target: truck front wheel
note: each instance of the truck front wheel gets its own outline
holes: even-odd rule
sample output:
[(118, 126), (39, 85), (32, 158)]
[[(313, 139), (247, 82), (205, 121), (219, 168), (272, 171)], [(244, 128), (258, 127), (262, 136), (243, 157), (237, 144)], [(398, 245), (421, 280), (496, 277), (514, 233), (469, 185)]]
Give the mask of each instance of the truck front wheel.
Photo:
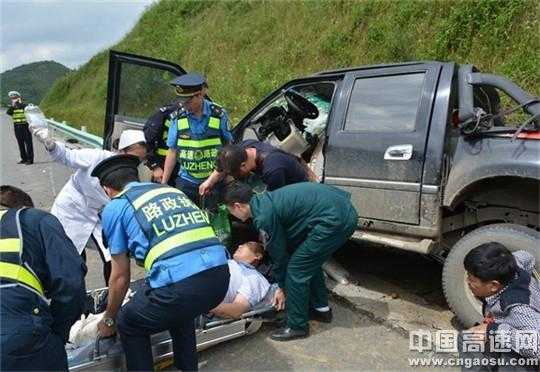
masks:
[(466, 328), (470, 327), (482, 320), (481, 303), (473, 295), (466, 284), (466, 273), (463, 264), (465, 256), (474, 248), (489, 242), (499, 242), (512, 251), (524, 250), (534, 255), (536, 260), (536, 267), (540, 266), (540, 234), (535, 230), (519, 225), (503, 223), (481, 227), (470, 232), (458, 241), (453, 247), (445, 260), (442, 277), (444, 294), (451, 309)]

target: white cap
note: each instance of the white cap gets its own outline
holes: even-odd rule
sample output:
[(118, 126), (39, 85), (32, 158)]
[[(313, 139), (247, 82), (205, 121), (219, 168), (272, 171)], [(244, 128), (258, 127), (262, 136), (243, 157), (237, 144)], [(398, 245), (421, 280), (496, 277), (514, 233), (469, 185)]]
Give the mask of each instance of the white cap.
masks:
[(145, 137), (143, 131), (139, 130), (124, 130), (121, 135), (120, 138), (118, 146), (118, 150), (122, 150), (134, 144), (142, 142), (146, 143)]
[(15, 97), (21, 97), (21, 94), (17, 91), (9, 91), (8, 93), (8, 97), (10, 98)]

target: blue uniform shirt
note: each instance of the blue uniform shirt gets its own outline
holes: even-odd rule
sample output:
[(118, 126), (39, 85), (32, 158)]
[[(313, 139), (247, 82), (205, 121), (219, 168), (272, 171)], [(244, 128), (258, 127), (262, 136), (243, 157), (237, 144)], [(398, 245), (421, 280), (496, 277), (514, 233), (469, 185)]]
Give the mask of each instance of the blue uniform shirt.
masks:
[[(112, 255), (128, 253), (137, 260), (144, 260), (149, 247), (149, 243), (134, 215), (134, 209), (126, 198), (117, 198), (107, 204), (103, 211), (102, 218), (103, 231)], [(150, 287), (157, 288), (171, 284), (202, 271), (227, 263), (225, 248), (221, 245), (213, 245), (161, 260), (155, 262), (146, 274), (146, 278)], [(150, 183), (130, 182), (127, 187)]]
[[(193, 139), (205, 139), (211, 111), (210, 106), (212, 103), (205, 99), (203, 102), (202, 118), (198, 118), (192, 113), (188, 112), (187, 116), (191, 132)], [(220, 127), (222, 139), (226, 142), (231, 142), (233, 138), (230, 132), (228, 123), (229, 121), (227, 113), (223, 109), (223, 113), (220, 119)], [(177, 150), (178, 149), (177, 142), (177, 119), (172, 121), (168, 134), (167, 145), (169, 148)], [(201, 180), (196, 179), (191, 176), (181, 167), (178, 175), (182, 178), (194, 183), (197, 184), (201, 183)]]

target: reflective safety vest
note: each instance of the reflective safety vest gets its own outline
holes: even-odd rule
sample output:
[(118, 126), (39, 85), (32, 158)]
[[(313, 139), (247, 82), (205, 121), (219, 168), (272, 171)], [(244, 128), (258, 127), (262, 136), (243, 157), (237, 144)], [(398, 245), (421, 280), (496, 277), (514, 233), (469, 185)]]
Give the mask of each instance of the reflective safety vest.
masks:
[(45, 299), (44, 289), (39, 279), (27, 263), (23, 261), (23, 240), (21, 234), (21, 230), (19, 216), (21, 209), (9, 209), (0, 211), (0, 278), (2, 281), (1, 287), (16, 284), (21, 286), (39, 295)]
[[(126, 198), (134, 209), (136, 219), (149, 242), (149, 248), (146, 253), (144, 259), (136, 259), (137, 263), (145, 268), (146, 273), (150, 270), (153, 264), (157, 261), (206, 247), (221, 244), (210, 225), (207, 213), (201, 210), (181, 191), (171, 187), (154, 184), (133, 186), (116, 196), (116, 198)], [(201, 271), (206, 268), (201, 267)]]
[(220, 128), (220, 117), (212, 115), (210, 116), (205, 138), (199, 139), (193, 139), (190, 130), (188, 118), (184, 117), (179, 118), (177, 123), (178, 133), (177, 142), (178, 150), (178, 157), (181, 167), (190, 175), (196, 179), (203, 180), (207, 178), (213, 172), (218, 153), (222, 146), (222, 134)]
[(27, 120), (24, 114), (24, 108), (15, 108), (13, 111), (12, 119), (14, 124), (27, 124)]
[(159, 142), (159, 146), (156, 151), (157, 154), (164, 157), (167, 155), (168, 149), (167, 145), (166, 145), (168, 137), (169, 129), (170, 129), (171, 121), (170, 119), (166, 119), (164, 122), (164, 128), (162, 138)]

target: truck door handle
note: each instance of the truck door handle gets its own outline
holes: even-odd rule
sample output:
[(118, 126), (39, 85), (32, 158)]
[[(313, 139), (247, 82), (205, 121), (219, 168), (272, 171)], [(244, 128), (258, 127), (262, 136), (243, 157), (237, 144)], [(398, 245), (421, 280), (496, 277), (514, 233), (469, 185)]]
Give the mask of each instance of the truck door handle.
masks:
[(413, 145), (409, 144), (402, 145), (391, 146), (386, 149), (384, 156), (384, 160), (410, 160), (412, 157), (413, 149)]

